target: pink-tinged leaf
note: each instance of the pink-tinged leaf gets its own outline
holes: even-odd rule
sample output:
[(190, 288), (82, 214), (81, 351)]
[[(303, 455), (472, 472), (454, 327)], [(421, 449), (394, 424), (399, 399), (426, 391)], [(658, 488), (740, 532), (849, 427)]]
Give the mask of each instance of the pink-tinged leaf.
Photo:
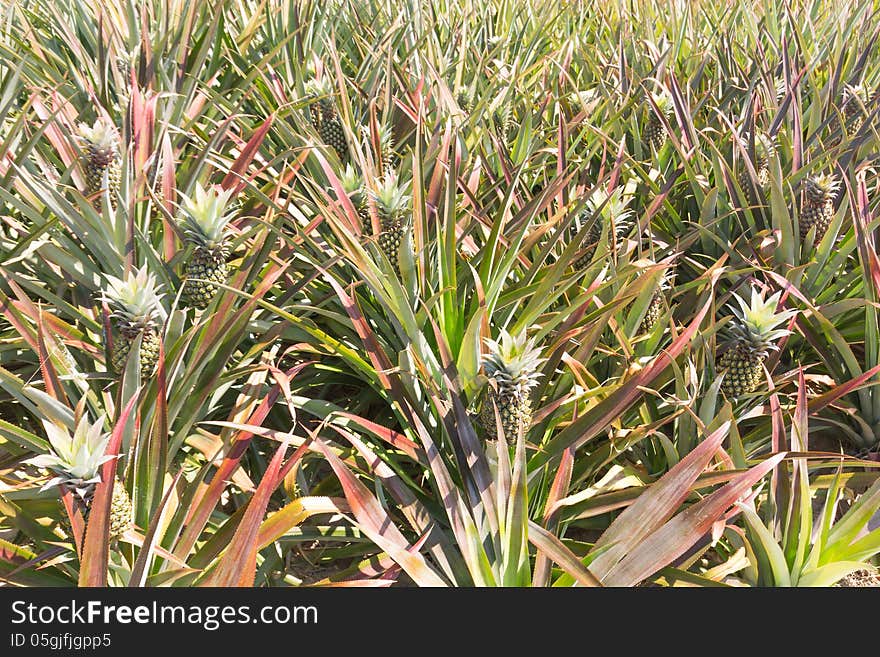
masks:
[(133, 156), (134, 176), (138, 189), (145, 179), (148, 161), (153, 151), (153, 135), (155, 124), (156, 105), (159, 95), (155, 93), (143, 93), (137, 85), (133, 85), (131, 97), (131, 136)]
[(867, 266), (873, 283), (876, 295), (880, 296), (880, 258), (877, 254), (872, 232), (869, 228), (873, 220), (865, 180), (866, 171), (860, 171), (857, 177), (856, 204), (856, 210), (853, 214), (853, 221), (860, 254)]
[(61, 500), (67, 514), (70, 524), (72, 530), (75, 547), (78, 557), (82, 560), (82, 554), (83, 540), (85, 532), (85, 523), (82, 511), (82, 507), (74, 504), (74, 497), (75, 493), (68, 489), (61, 492)]
[[(174, 203), (176, 199), (175, 161), (169, 133), (165, 132), (162, 139), (161, 150), (162, 165), (161, 174), (161, 189), (162, 193), (161, 204), (170, 216), (174, 214)], [(162, 220), (163, 224), (163, 254), (166, 262), (171, 261), (176, 252), (175, 231), (171, 223), (163, 212)]]
[(607, 586), (635, 586), (682, 555), (710, 530), (714, 522), (745, 495), (749, 494), (751, 487), (759, 481), (785, 457), (786, 453), (778, 453), (752, 468), (704, 499), (681, 512), (656, 531), (633, 547), (620, 562), (605, 574), (600, 580)]
[(351, 512), (347, 501), (341, 498), (319, 497), (301, 497), (294, 500), (270, 515), (263, 521), (260, 527), (257, 542), (260, 550), (281, 537), (292, 528), (299, 525), (305, 520), (315, 515), (332, 513), (339, 514)]
[(792, 452), (803, 452), (807, 451), (808, 429), (808, 413), (806, 397), (806, 386), (804, 377), (803, 368), (799, 366), (798, 371), (798, 385), (797, 398), (792, 427), (791, 442), (789, 447)]
[(122, 534), (121, 539), (123, 541), (139, 547), (144, 554), (152, 551), (159, 556), (178, 566), (188, 567), (185, 561), (179, 559), (173, 554), (160, 546), (154, 545), (150, 546), (146, 535), (143, 534), (134, 528), (129, 528)]
[(858, 388), (880, 372), (880, 365), (878, 365), (845, 383), (838, 385), (831, 390), (810, 400), (808, 405), (810, 414), (814, 414), (846, 395)]
[(51, 361), (49, 352), (46, 346), (44, 329), (41, 312), (38, 318), (37, 333), (39, 352), (40, 367), (46, 392), (55, 399), (69, 406), (69, 402), (61, 384), (54, 366)]
[(597, 556), (591, 564), (592, 570), (601, 581), (615, 566), (622, 559), (647, 537), (672, 517), (689, 494), (693, 485), (709, 464), (720, 447), (730, 428), (730, 422), (726, 421), (656, 482), (639, 495), (636, 501), (620, 514), (596, 542), (594, 550), (609, 546), (607, 550)]
[(288, 447), (288, 443), (281, 443), (266, 470), (255, 493), (248, 503), (245, 513), (228, 547), (214, 570), (202, 584), (204, 586), (224, 586), (253, 587), (256, 573), (256, 557), (259, 545), (259, 532), (270, 498), (278, 483), (281, 464)]
[(598, 579), (581, 561), (577, 556), (573, 553), (555, 536), (533, 521), (528, 522), (528, 533), (529, 541), (542, 553), (555, 562), (569, 575), (583, 586), (592, 587), (604, 586)]
[(358, 214), (334, 170), (319, 149), (314, 149), (313, 151), (333, 188), (338, 202), (342, 206), (345, 211), (341, 216), (345, 218), (344, 226), (352, 235), (360, 237), (362, 233), (362, 229)]
[[(557, 506), (558, 502), (566, 496), (571, 482), (574, 460), (574, 450), (570, 448), (563, 453), (561, 461), (547, 498), (543, 519), (543, 526), (550, 532), (554, 532), (558, 524), (558, 516), (561, 507)], [(547, 586), (550, 580), (551, 570), (551, 564), (549, 558), (544, 552), (540, 552), (536, 558), (533, 581), (533, 585), (537, 587)]]
[[(401, 512), (415, 530), (424, 535), (432, 556), (448, 575), (453, 573), (454, 569), (444, 548), (453, 548), (444, 530), (439, 527), (430, 513), (416, 497), (410, 487), (402, 481), (395, 471), (375, 454), (365, 443), (352, 433), (332, 423), (329, 427), (335, 430), (353, 445), (397, 503)], [(427, 458), (424, 463), (427, 467)]]
[(336, 412), (337, 416), (351, 421), (366, 431), (378, 437), (385, 442), (397, 449), (399, 449), (412, 459), (421, 463), (426, 463), (424, 454), (419, 446), (414, 442), (409, 439), (403, 434), (378, 424), (367, 419), (347, 412)]
[[(183, 558), (191, 551), (221, 496), (228, 480), (236, 469), (254, 434), (248, 430), (240, 430), (231, 441), (229, 450), (201, 497), (191, 510), (186, 521), (186, 527), (174, 551), (178, 557)], [(246, 424), (260, 426), (280, 396), (280, 389), (276, 384), (263, 399), (258, 407), (251, 415)]]
[(96, 485), (87, 522), (79, 575), (79, 587), (106, 587), (109, 558), (109, 520), (117, 461), (125, 427), (138, 398), (136, 393), (129, 401), (118, 418), (104, 454), (114, 456), (102, 465), (100, 482)]
[(373, 495), (349, 470), (339, 458), (320, 440), (316, 438), (314, 443), (324, 455), (339, 480), (359, 527), (381, 549), (390, 555), (419, 586), (444, 587), (445, 583), (424, 560), (420, 554), (414, 554), (409, 551), (409, 544)]
[(224, 178), (221, 185), (224, 190), (232, 188), (236, 188), (236, 193), (242, 190), (246, 184), (246, 173), (254, 159), (261, 145), (269, 131), (275, 118), (275, 114), (273, 112), (255, 132), (240, 153)]
[(678, 356), (682, 354), (698, 330), (703, 319), (711, 306), (712, 298), (711, 293), (688, 327), (663, 351), (654, 358), (644, 369), (629, 379), (607, 397), (562, 431), (545, 446), (531, 461), (530, 471), (548, 462), (555, 456), (571, 446), (576, 449), (603, 431), (628, 408), (644, 394), (643, 390), (668, 367)]
[[(143, 535), (141, 544), (142, 548), (139, 552), (132, 569), (131, 575), (129, 579), (129, 587), (136, 587), (143, 586), (146, 579), (146, 569), (152, 554), (162, 552), (162, 556), (165, 556), (175, 562), (181, 562), (175, 556), (157, 545), (157, 531), (162, 520), (169, 501), (183, 473), (183, 469), (178, 471), (156, 509), (150, 522), (145, 535)], [(185, 562), (178, 563), (185, 567)]]

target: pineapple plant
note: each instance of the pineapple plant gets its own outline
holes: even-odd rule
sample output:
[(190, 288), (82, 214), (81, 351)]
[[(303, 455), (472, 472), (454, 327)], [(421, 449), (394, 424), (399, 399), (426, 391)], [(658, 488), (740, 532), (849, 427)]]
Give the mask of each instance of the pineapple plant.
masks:
[(333, 147), (341, 161), (345, 162), (348, 158), (348, 144), (342, 122), (333, 100), (334, 90), (327, 78), (312, 78), (306, 86), (306, 92), (312, 100), (309, 106), (310, 118), (312, 123), (323, 142)]
[(95, 196), (92, 202), (95, 208), (100, 210), (104, 189), (109, 192), (111, 207), (116, 210), (116, 195), (119, 188), (121, 175), (120, 140), (117, 128), (105, 119), (99, 119), (91, 126), (84, 123), (80, 124), (78, 137), (84, 146), (82, 157), (86, 180), (86, 195)]
[[(652, 148), (655, 150), (660, 150), (664, 143), (667, 135), (666, 127), (652, 106), (646, 102), (647, 107), (648, 117), (643, 130), (643, 142), (648, 150)], [(660, 93), (650, 93), (651, 98), (657, 106), (659, 110), (667, 120), (671, 116), (673, 107), (672, 103), (672, 99), (668, 92), (664, 91)]]
[[(761, 189), (765, 188), (769, 182), (770, 177), (769, 172), (769, 162), (776, 149), (775, 141), (770, 136), (760, 130), (756, 135), (754, 144), (755, 148), (753, 164), (757, 175), (757, 183)], [(740, 186), (743, 190), (747, 190), (751, 188), (749, 171), (744, 165), (740, 171), (739, 182)], [(748, 151), (748, 136), (744, 135), (742, 139), (744, 148)]]
[(365, 236), (372, 236), (372, 223), (367, 204), (367, 197), (365, 191), (363, 178), (357, 170), (349, 163), (340, 177), (340, 181), (343, 188), (349, 199), (357, 212), (362, 225), (362, 230)]
[(731, 398), (752, 392), (758, 387), (763, 377), (763, 365), (770, 351), (779, 348), (773, 343), (777, 339), (789, 334), (789, 330), (776, 328), (797, 313), (793, 310), (776, 312), (776, 307), (782, 292), (776, 293), (764, 301), (758, 289), (753, 287), (749, 304), (735, 292), (733, 296), (739, 306), (732, 306), (733, 315), (728, 333), (726, 348), (719, 361), (719, 370), (723, 376), (721, 390)]
[(198, 309), (204, 309), (216, 295), (219, 285), (226, 283), (228, 274), (227, 258), (229, 254), (229, 246), (227, 236), (227, 226), (233, 215), (229, 210), (232, 189), (222, 190), (212, 187), (207, 190), (198, 183), (192, 198), (183, 195), (183, 201), (180, 207), (183, 217), (182, 228), (186, 241), (192, 246), (193, 250), (185, 265), (185, 279), (183, 295), (189, 305)]
[(503, 433), (509, 443), (515, 443), (520, 431), (527, 431), (531, 423), (532, 413), (531, 391), (537, 384), (540, 373), (537, 368), (544, 360), (533, 339), (528, 339), (524, 330), (515, 337), (502, 329), (498, 342), (489, 338), (485, 339), (487, 351), (482, 360), (482, 365), (489, 384), (483, 397), (480, 415), (480, 421), (488, 437), (494, 440), (498, 439), (495, 409), (496, 405), (501, 419)]
[(866, 116), (865, 107), (870, 100), (867, 90), (861, 85), (846, 85), (843, 91), (842, 105), (844, 113), (845, 123), (845, 132), (850, 135), (855, 134), (861, 127)]
[[(103, 431), (104, 415), (100, 416), (94, 424), (90, 423), (87, 416), (83, 415), (79, 420), (72, 435), (67, 427), (42, 418), (51, 449), (50, 453), (38, 455), (26, 461), (34, 466), (48, 469), (55, 475), (43, 486), (43, 490), (56, 486), (65, 491), (73, 492), (74, 511), (81, 510), (84, 521), (88, 522), (96, 485), (101, 481), (100, 467), (114, 456), (105, 454), (111, 435)], [(111, 541), (118, 539), (132, 524), (133, 512), (130, 498), (121, 480), (115, 478), (113, 486), (109, 524), (109, 536)], [(69, 523), (64, 523), (65, 532), (72, 535)]]
[(400, 278), (400, 250), (403, 239), (412, 232), (411, 217), (408, 211), (410, 198), (403, 186), (399, 185), (395, 175), (391, 174), (384, 177), (376, 192), (373, 193), (373, 198), (380, 223), (380, 233), (378, 237), (379, 247), (388, 259), (397, 274)]
[(799, 219), (800, 236), (802, 240), (806, 238), (810, 230), (815, 227), (815, 242), (819, 242), (827, 231), (834, 214), (833, 202), (841, 181), (833, 174), (819, 174), (807, 177), (803, 184), (804, 197)]
[(608, 235), (619, 241), (627, 234), (632, 226), (632, 212), (628, 207), (632, 199), (629, 188), (618, 186), (610, 194), (598, 187), (589, 198), (585, 207), (578, 215), (570, 227), (568, 240), (570, 241), (586, 226), (588, 231), (582, 243), (583, 249), (573, 264), (575, 269), (583, 269), (589, 265), (601, 241), (604, 227), (608, 225)]
[(120, 373), (124, 370), (131, 349), (137, 337), (141, 336), (139, 356), (141, 374), (144, 378), (152, 373), (158, 363), (160, 342), (159, 329), (165, 318), (165, 311), (160, 301), (163, 295), (158, 293), (160, 287), (145, 266), (136, 272), (129, 272), (123, 280), (107, 274), (107, 284), (103, 291), (103, 297), (111, 309), (114, 322), (117, 333), (111, 357), (111, 365), (114, 372)]

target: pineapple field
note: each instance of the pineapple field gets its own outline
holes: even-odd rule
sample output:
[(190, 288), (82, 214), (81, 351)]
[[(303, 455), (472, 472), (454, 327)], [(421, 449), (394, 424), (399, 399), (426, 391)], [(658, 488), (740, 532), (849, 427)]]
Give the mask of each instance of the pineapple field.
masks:
[(486, 0), (215, 0), (7, 0), (0, 5), (0, 582), (7, 587), (483, 587), (847, 587), (880, 585), (880, 51), (880, 1), (730, 2)]

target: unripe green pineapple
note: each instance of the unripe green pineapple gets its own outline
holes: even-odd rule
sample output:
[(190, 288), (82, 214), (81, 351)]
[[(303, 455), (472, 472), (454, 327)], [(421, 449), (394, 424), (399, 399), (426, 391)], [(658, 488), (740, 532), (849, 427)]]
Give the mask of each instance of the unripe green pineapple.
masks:
[(618, 185), (609, 195), (603, 188), (597, 188), (589, 198), (585, 207), (578, 215), (570, 227), (568, 240), (572, 241), (585, 226), (588, 234), (584, 237), (580, 254), (573, 263), (574, 269), (584, 269), (589, 265), (602, 239), (604, 227), (608, 227), (608, 239), (614, 238), (615, 243), (623, 238), (632, 227), (632, 212), (628, 207), (632, 199), (629, 189)]
[(372, 223), (367, 204), (367, 197), (364, 185), (363, 177), (354, 168), (351, 164), (347, 164), (344, 172), (340, 179), (343, 188), (352, 204), (356, 210), (362, 225), (362, 230), (365, 236), (371, 236), (373, 232), (372, 229)]
[(662, 289), (658, 288), (654, 293), (649, 304), (644, 317), (640, 325), (639, 331), (642, 333), (650, 332), (659, 319), (662, 313), (665, 296)]
[[(104, 419), (103, 414), (93, 425), (84, 414), (78, 422), (72, 436), (66, 426), (42, 419), (52, 451), (36, 456), (27, 462), (33, 465), (49, 469), (55, 476), (43, 486), (43, 490), (55, 486), (73, 493), (75, 509), (81, 511), (84, 519), (88, 523), (96, 486), (101, 480), (100, 467), (114, 456), (105, 454), (111, 435), (103, 431)], [(117, 539), (132, 525), (133, 517), (131, 500), (121, 481), (117, 477), (114, 481), (109, 522), (109, 537), (111, 541)], [(63, 522), (66, 532), (73, 535), (68, 522)]]
[(814, 240), (817, 244), (823, 237), (829, 226), (834, 214), (833, 202), (841, 181), (833, 174), (820, 174), (807, 177), (804, 183), (804, 199), (799, 218), (799, 225), (801, 240), (805, 239), (810, 230), (815, 227), (815, 236)]
[(373, 197), (380, 224), (380, 233), (378, 237), (378, 245), (390, 262), (396, 274), (400, 277), (400, 258), (401, 243), (406, 235), (411, 235), (412, 231), (411, 216), (409, 212), (409, 206), (410, 196), (406, 194), (406, 189), (398, 184), (396, 176), (390, 175), (384, 177)]
[(861, 85), (846, 85), (843, 91), (843, 95), (842, 104), (844, 112), (846, 133), (850, 135), (856, 134), (863, 124), (866, 116), (865, 106), (869, 103), (870, 97), (866, 88)]
[(513, 115), (510, 103), (504, 100), (493, 112), (493, 121), (497, 131), (502, 140), (506, 142), (510, 135), (513, 124)]
[(227, 283), (228, 269), (226, 261), (229, 254), (229, 247), (227, 239), (227, 226), (233, 215), (229, 210), (232, 189), (223, 190), (215, 187), (203, 188), (201, 184), (197, 184), (192, 199), (183, 195), (181, 209), (183, 216), (182, 229), (185, 235), (185, 240), (194, 247), (192, 253), (186, 264), (185, 279), (183, 296), (189, 305), (198, 309), (204, 309), (216, 295), (219, 286)]
[(124, 369), (132, 346), (138, 336), (142, 336), (139, 355), (141, 375), (145, 378), (152, 373), (158, 362), (160, 340), (158, 330), (165, 319), (165, 311), (160, 302), (162, 295), (157, 293), (160, 287), (145, 266), (135, 273), (129, 272), (124, 279), (106, 275), (107, 285), (103, 292), (103, 297), (111, 308), (112, 316), (117, 333), (111, 358), (112, 370), (120, 374)]
[[(652, 106), (646, 102), (648, 116), (642, 135), (645, 146), (649, 149), (660, 150), (666, 140), (667, 134), (666, 127)], [(671, 96), (664, 91), (658, 94), (651, 93), (651, 97), (659, 110), (668, 120), (672, 113), (673, 107)]]
[(345, 162), (348, 158), (348, 145), (344, 129), (333, 98), (334, 90), (330, 82), (325, 76), (320, 79), (314, 78), (306, 84), (306, 91), (312, 99), (309, 109), (311, 121), (323, 142), (333, 147), (341, 161)]
[[(638, 333), (647, 333), (651, 331), (663, 313), (666, 296), (666, 292), (669, 288), (670, 273), (664, 272), (657, 284), (638, 329)], [(627, 313), (635, 306), (635, 300), (627, 306)]]
[(393, 129), (388, 126), (379, 126), (378, 131), (381, 162), (381, 170), (385, 176), (396, 172), (400, 162), (400, 156), (395, 150), (395, 145), (393, 133)]
[(459, 106), (464, 112), (469, 114), (474, 109), (474, 103), (473, 90), (469, 89), (463, 89), (457, 94), (456, 100)]
[(83, 158), (86, 180), (86, 195), (96, 195), (92, 202), (95, 208), (100, 211), (104, 190), (108, 190), (112, 209), (116, 209), (116, 197), (119, 188), (121, 176), (120, 141), (116, 127), (103, 119), (99, 119), (91, 126), (79, 124), (79, 137), (84, 146)]
[[(761, 189), (765, 188), (768, 184), (770, 179), (769, 168), (770, 159), (775, 152), (775, 142), (770, 136), (763, 132), (757, 132), (755, 139), (755, 150), (753, 163), (757, 176), (757, 183)], [(747, 190), (751, 189), (751, 183), (748, 169), (747, 169), (744, 164), (740, 172), (739, 182), (740, 186), (743, 190)], [(743, 146), (747, 151), (749, 147), (748, 142), (748, 136), (743, 136)]]
[(525, 331), (514, 337), (502, 329), (499, 342), (486, 338), (487, 352), (481, 361), (489, 383), (483, 396), (480, 418), (483, 428), (489, 438), (494, 440), (499, 438), (495, 413), (497, 407), (504, 436), (509, 443), (515, 443), (520, 431), (526, 432), (530, 427), (532, 416), (531, 392), (541, 375), (537, 368), (544, 361), (533, 339), (527, 339)]
[(764, 302), (757, 288), (752, 288), (750, 304), (737, 294), (733, 295), (739, 307), (733, 306), (733, 317), (728, 333), (727, 348), (719, 360), (718, 367), (723, 377), (721, 389), (727, 396), (735, 397), (752, 392), (758, 387), (763, 379), (763, 364), (769, 352), (778, 348), (773, 342), (779, 338), (789, 334), (789, 330), (776, 328), (780, 324), (795, 315), (796, 311), (775, 312), (781, 293), (777, 292)]

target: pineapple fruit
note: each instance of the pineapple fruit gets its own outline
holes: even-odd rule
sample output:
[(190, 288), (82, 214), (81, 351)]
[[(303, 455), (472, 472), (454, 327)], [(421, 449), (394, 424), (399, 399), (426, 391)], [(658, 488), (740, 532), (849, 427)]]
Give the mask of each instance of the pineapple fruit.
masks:
[[(759, 188), (763, 189), (768, 185), (770, 177), (769, 172), (769, 163), (770, 159), (775, 152), (775, 142), (770, 136), (763, 132), (757, 132), (755, 139), (755, 148), (753, 164), (757, 175), (757, 181)], [(740, 172), (739, 182), (741, 189), (746, 190), (751, 189), (750, 176), (748, 170), (744, 165)], [(743, 146), (748, 152), (748, 137), (743, 135)]]
[[(104, 419), (103, 415), (92, 425), (85, 414), (78, 422), (72, 436), (66, 426), (43, 420), (51, 449), (50, 453), (39, 455), (26, 461), (35, 466), (49, 469), (55, 476), (44, 485), (43, 490), (55, 486), (73, 492), (75, 510), (81, 510), (84, 521), (88, 522), (96, 485), (101, 481), (100, 467), (113, 456), (105, 454), (111, 434), (103, 432)], [(109, 525), (109, 536), (111, 541), (117, 539), (132, 525), (133, 515), (131, 500), (122, 482), (116, 477), (113, 487)], [(72, 534), (68, 523), (63, 523), (68, 533)]]
[(327, 78), (312, 78), (306, 86), (306, 90), (312, 101), (309, 107), (311, 121), (323, 142), (333, 147), (341, 161), (345, 162), (348, 158), (348, 145), (344, 129), (333, 99), (334, 90)]
[(752, 288), (749, 304), (737, 294), (733, 295), (739, 307), (732, 306), (733, 317), (726, 349), (719, 361), (719, 369), (723, 374), (721, 389), (727, 396), (735, 397), (752, 392), (758, 387), (763, 378), (763, 364), (769, 352), (778, 348), (773, 341), (790, 333), (788, 330), (776, 328), (783, 322), (795, 315), (796, 311), (775, 312), (781, 293), (777, 292), (765, 301), (757, 289)]
[(365, 191), (363, 178), (351, 164), (347, 164), (345, 169), (340, 179), (341, 184), (345, 192), (358, 214), (362, 226), (362, 230), (365, 236), (372, 236), (372, 223), (367, 204), (367, 199)]
[(801, 240), (805, 239), (810, 230), (815, 227), (815, 236), (814, 240), (817, 244), (823, 237), (829, 226), (834, 214), (833, 202), (841, 181), (833, 174), (819, 174), (807, 177), (803, 184), (804, 199), (799, 218), (799, 225)]
[[(663, 145), (666, 139), (667, 134), (666, 127), (652, 106), (646, 101), (648, 116), (643, 133), (643, 141), (647, 149), (659, 150)], [(656, 94), (651, 92), (651, 97), (659, 110), (668, 119), (671, 115), (673, 107), (671, 96), (666, 91)]]
[(189, 305), (198, 309), (204, 309), (216, 295), (219, 286), (226, 283), (228, 274), (226, 259), (229, 253), (229, 247), (227, 239), (227, 226), (233, 215), (228, 210), (233, 189), (221, 190), (212, 187), (207, 190), (197, 183), (193, 198), (183, 196), (181, 207), (183, 215), (182, 228), (186, 241), (193, 246), (193, 251), (186, 263), (185, 280), (183, 295)]
[(104, 299), (111, 308), (113, 320), (118, 333), (111, 357), (111, 367), (118, 374), (124, 370), (132, 346), (138, 336), (142, 336), (139, 355), (141, 374), (145, 378), (152, 373), (158, 363), (160, 340), (158, 330), (165, 318), (165, 311), (160, 302), (162, 295), (158, 293), (159, 288), (153, 275), (148, 273), (146, 265), (135, 273), (130, 272), (122, 279), (107, 275), (107, 284), (103, 292)]
[(532, 412), (531, 392), (541, 375), (537, 367), (546, 359), (540, 358), (540, 351), (535, 345), (534, 339), (528, 340), (524, 331), (515, 337), (502, 329), (499, 342), (486, 338), (487, 351), (482, 360), (483, 369), (490, 383), (483, 397), (480, 420), (487, 436), (494, 440), (498, 439), (495, 411), (496, 405), (501, 419), (502, 430), (508, 443), (515, 443), (520, 431), (526, 432), (531, 424)]
[(666, 298), (666, 292), (669, 288), (668, 274), (664, 273), (656, 287), (646, 310), (639, 327), (639, 333), (647, 333), (651, 331), (662, 315)]
[(618, 241), (626, 235), (632, 226), (632, 212), (628, 206), (633, 197), (619, 185), (609, 194), (601, 188), (597, 188), (588, 200), (586, 205), (569, 228), (569, 242), (586, 226), (588, 231), (583, 240), (581, 253), (573, 263), (574, 269), (584, 269), (589, 265), (601, 241), (604, 227), (608, 225), (608, 234)]
[(396, 176), (392, 174), (384, 177), (377, 191), (373, 193), (373, 198), (380, 223), (380, 233), (378, 237), (378, 245), (390, 262), (396, 274), (400, 277), (400, 254), (401, 244), (405, 236), (412, 232), (411, 216), (408, 211), (409, 207), (410, 196), (405, 193), (405, 188), (398, 184)]
[(100, 212), (104, 189), (109, 192), (111, 207), (116, 210), (116, 195), (119, 188), (121, 176), (120, 141), (118, 132), (112, 124), (99, 118), (91, 127), (84, 123), (79, 126), (79, 139), (84, 145), (83, 160), (86, 179), (86, 194), (90, 196), (94, 195), (93, 205)]
[(393, 133), (393, 129), (389, 126), (379, 126), (378, 131), (379, 143), (381, 162), (381, 170), (385, 176), (396, 172), (400, 162), (400, 157), (395, 148), (395, 143)]
[(845, 123), (845, 132), (849, 135), (854, 135), (861, 127), (866, 116), (865, 107), (870, 100), (867, 90), (861, 85), (846, 85), (843, 91), (842, 105), (844, 113)]

